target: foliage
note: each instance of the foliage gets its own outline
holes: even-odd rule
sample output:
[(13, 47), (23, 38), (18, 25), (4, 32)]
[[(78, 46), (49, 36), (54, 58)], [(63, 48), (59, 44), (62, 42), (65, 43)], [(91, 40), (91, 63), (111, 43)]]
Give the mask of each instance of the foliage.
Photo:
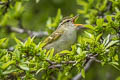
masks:
[[(120, 65), (119, 67), (120, 57), (120, 5), (119, 7), (120, 1), (118, 0), (76, 0), (78, 5), (82, 8), (77, 8), (76, 12), (81, 15), (83, 15), (79, 17), (82, 19), (84, 18), (84, 22), (86, 23), (86, 27), (90, 28), (89, 30), (84, 32), (84, 35), (78, 35), (78, 38), (77, 43), (71, 46), (72, 50), (70, 51), (66, 50), (62, 51), (58, 54), (54, 55), (54, 49), (46, 50), (42, 49), (42, 45), (43, 45), (38, 37), (34, 34), (38, 32), (30, 31), (32, 28), (25, 27), (26, 23), (24, 21), (28, 18), (34, 16), (30, 13), (27, 18), (26, 15), (27, 14), (26, 10), (26, 6), (30, 5), (33, 1), (27, 0), (1, 0), (0, 7), (0, 34), (4, 35), (0, 35), (1, 39), (0, 40), (0, 79), (5, 79), (5, 80), (9, 79), (13, 80), (14, 79), (20, 80), (21, 79), (32, 80), (41, 79), (45, 79), (49, 80), (53, 79), (62, 80), (62, 79), (66, 80), (73, 79), (76, 74), (81, 73), (82, 77), (86, 79), (86, 71), (85, 66), (90, 62), (88, 61), (92, 59), (97, 62), (98, 62), (103, 66), (108, 65), (112, 65), (116, 70), (120, 71)], [(55, 14), (57, 14), (56, 17), (50, 17), (46, 19), (43, 23), (46, 23), (44, 30), (49, 33), (52, 33), (57, 27), (59, 23), (63, 16), (62, 13), (63, 11), (59, 8)], [(42, 0), (35, 0), (34, 5), (35, 5), (39, 4)], [(30, 38), (32, 33), (34, 37)], [(119, 80), (119, 77), (117, 76), (116, 80)], [(45, 13), (44, 17), (45, 16), (49, 17)], [(41, 34), (40, 37), (43, 35), (42, 38), (45, 35)], [(34, 19), (35, 22), (35, 18), (31, 18)], [(31, 24), (36, 23), (34, 22)], [(72, 15), (74, 14), (69, 14)], [(25, 38), (28, 37), (27, 39)]]

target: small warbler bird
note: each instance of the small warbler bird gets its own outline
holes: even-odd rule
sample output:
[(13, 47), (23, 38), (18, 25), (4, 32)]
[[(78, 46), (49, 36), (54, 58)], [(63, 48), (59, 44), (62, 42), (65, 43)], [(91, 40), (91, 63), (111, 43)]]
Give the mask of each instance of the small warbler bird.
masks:
[(74, 24), (74, 23), (77, 17), (78, 19), (79, 15), (77, 15), (71, 18), (67, 18), (63, 19), (56, 30), (48, 37), (42, 42), (46, 44), (43, 46), (43, 49), (47, 49), (48, 50), (52, 48), (54, 48), (54, 53), (58, 53), (63, 50), (70, 50), (71, 49), (71, 45), (75, 43), (77, 39), (77, 31), (80, 30), (81, 31), (87, 28), (82, 24)]

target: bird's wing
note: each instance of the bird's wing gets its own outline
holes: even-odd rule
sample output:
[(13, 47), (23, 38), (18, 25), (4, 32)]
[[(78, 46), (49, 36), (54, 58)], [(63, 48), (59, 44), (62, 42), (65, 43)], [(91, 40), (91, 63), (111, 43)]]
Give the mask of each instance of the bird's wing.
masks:
[(56, 40), (63, 34), (64, 30), (60, 29), (62, 30), (59, 29), (54, 32), (42, 42), (46, 44), (44, 46)]

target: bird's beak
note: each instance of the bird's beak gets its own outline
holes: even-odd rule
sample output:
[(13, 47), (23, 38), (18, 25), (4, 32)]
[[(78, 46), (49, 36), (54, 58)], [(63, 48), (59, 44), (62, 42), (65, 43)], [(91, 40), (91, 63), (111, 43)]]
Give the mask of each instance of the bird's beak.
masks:
[(84, 28), (84, 24), (74, 24), (76, 28), (83, 29), (87, 29), (85, 26)]
[(84, 26), (86, 25), (82, 24), (74, 24), (77, 30), (84, 29), (90, 29)]
[(75, 20), (80, 16), (78, 15), (74, 16), (72, 19), (73, 23), (78, 30), (81, 29), (89, 29), (83, 25), (85, 24), (74, 24)]

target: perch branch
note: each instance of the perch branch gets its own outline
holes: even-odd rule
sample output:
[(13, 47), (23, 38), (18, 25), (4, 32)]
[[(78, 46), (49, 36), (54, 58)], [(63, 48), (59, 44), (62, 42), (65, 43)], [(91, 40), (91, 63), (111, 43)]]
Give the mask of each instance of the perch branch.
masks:
[(59, 68), (63, 65), (61, 64), (73, 64), (77, 62), (75, 61), (61, 61), (60, 63), (54, 62), (51, 61), (47, 59), (46, 61), (51, 65), (47, 68), (51, 69), (55, 68)]
[(75, 61), (61, 61), (60, 63), (54, 62), (51, 61), (47, 59), (46, 61), (52, 65), (59, 64), (73, 64), (77, 62)]
[(49, 69), (60, 68), (62, 67), (62, 64), (55, 64), (57, 65), (52, 65), (48, 67)]
[[(85, 68), (84, 66), (85, 71), (87, 71), (94, 60), (95, 59), (90, 59), (86, 64)], [(78, 80), (82, 78), (82, 76), (81, 72), (74, 77), (73, 78), (72, 80)]]
[[(99, 55), (97, 54), (93, 55), (88, 55), (88, 59), (87, 57), (85, 63), (83, 66), (86, 66), (84, 68), (85, 72), (89, 69), (93, 61), (100, 62), (102, 61), (96, 59), (96, 57)], [(80, 73), (73, 77), (72, 80), (78, 80), (82, 78), (82, 76), (81, 71)]]
[(26, 33), (32, 37), (32, 36), (41, 37), (49, 35), (48, 34), (48, 32), (44, 31), (37, 32), (24, 29), (14, 27), (8, 26), (7, 25), (7, 30), (10, 32), (14, 32), (22, 34), (22, 33)]
[[(51, 69), (55, 68), (59, 68), (63, 65), (61, 64), (75, 64), (77, 62), (75, 61), (61, 61), (60, 63), (54, 62), (48, 59), (46, 61), (51, 65), (47, 68)], [(85, 65), (84, 69), (85, 67), (85, 71), (87, 71), (93, 61), (100, 62), (102, 61), (96, 59), (96, 56), (99, 54), (94, 54), (96, 55), (89, 55), (87, 56), (85, 61), (83, 65), (84, 67)], [(81, 78), (81, 73), (77, 75), (72, 79), (74, 80), (78, 80), (78, 78)]]

